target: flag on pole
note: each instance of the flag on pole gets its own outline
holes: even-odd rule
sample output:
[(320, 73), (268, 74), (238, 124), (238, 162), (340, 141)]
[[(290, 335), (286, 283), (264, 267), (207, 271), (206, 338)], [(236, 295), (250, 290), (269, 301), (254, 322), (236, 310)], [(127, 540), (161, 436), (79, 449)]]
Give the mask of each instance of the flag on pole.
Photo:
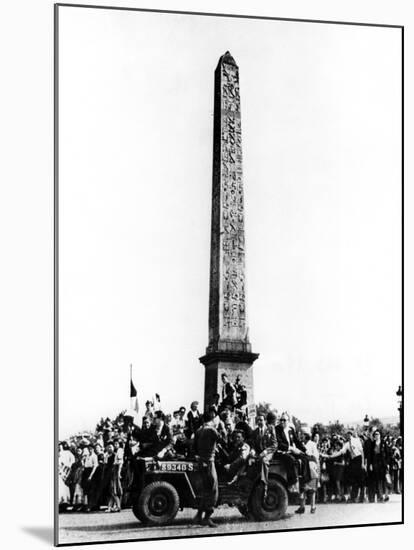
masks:
[(138, 414), (139, 408), (138, 399), (137, 395), (137, 391), (133, 383), (132, 378), (132, 365), (129, 367), (131, 368), (130, 377), (130, 406), (131, 410), (136, 411)]
[(157, 411), (162, 410), (161, 405), (160, 395), (157, 393), (155, 393), (154, 400), (154, 411)]

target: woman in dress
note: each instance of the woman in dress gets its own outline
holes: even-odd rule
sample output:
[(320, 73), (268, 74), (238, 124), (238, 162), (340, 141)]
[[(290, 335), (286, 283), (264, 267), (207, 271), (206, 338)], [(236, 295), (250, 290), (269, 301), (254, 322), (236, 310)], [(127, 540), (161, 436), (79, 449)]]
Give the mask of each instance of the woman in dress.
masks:
[(377, 496), (377, 502), (383, 502), (388, 500), (385, 493), (385, 476), (387, 472), (387, 464), (388, 456), (385, 443), (382, 439), (380, 431), (376, 429), (373, 434), (373, 438), (368, 449), (367, 458), (366, 456), (369, 482), (372, 488), (372, 493), (373, 497)]
[(115, 441), (114, 443), (108, 443), (107, 448), (107, 465), (109, 468), (110, 473), (109, 490), (110, 497), (107, 512), (121, 512), (121, 499), (123, 494), (121, 480), (121, 469), (123, 461), (123, 450), (120, 446), (119, 442)]
[(135, 468), (135, 457), (139, 451), (140, 446), (139, 441), (140, 430), (138, 428), (131, 426), (129, 430), (124, 449), (124, 462), (122, 474), (123, 494), (121, 501), (122, 508), (131, 508), (132, 504), (132, 492), (134, 484)]
[(94, 449), (94, 453), (96, 457), (97, 461), (97, 465), (96, 469), (92, 472), (90, 482), (89, 492), (88, 497), (88, 503), (90, 511), (95, 511), (99, 510), (102, 498), (102, 494), (104, 485), (103, 475), (104, 477), (104, 456), (103, 449), (100, 443), (96, 443)]
[(71, 470), (72, 465), (74, 462), (74, 456), (68, 448), (67, 444), (65, 442), (59, 444), (59, 511), (65, 511), (68, 506), (71, 502), (71, 498), (70, 491), (68, 484), (67, 484)]
[(76, 455), (74, 464), (72, 466), (70, 477), (70, 481), (73, 487), (73, 511), (79, 511), (82, 509), (84, 502), (84, 494), (82, 486), (82, 477), (84, 468), (83, 459), (83, 453), (82, 448), (78, 447), (76, 450)]
[(90, 512), (90, 504), (91, 482), (93, 476), (98, 466), (98, 462), (97, 457), (92, 447), (86, 446), (83, 450), (82, 460), (84, 468), (82, 474), (82, 487), (84, 494), (84, 511)]
[(304, 483), (299, 496), (299, 508), (294, 512), (300, 514), (305, 512), (305, 500), (306, 494), (309, 494), (310, 500), (310, 513), (316, 513), (316, 491), (317, 491), (320, 473), (319, 452), (316, 442), (312, 440), (309, 428), (302, 428), (304, 439), (304, 444), (306, 451), (306, 455), (308, 458), (310, 479)]
[[(343, 488), (344, 479), (345, 463), (345, 455), (341, 455), (331, 459), (331, 468), (333, 487), (333, 492), (332, 497), (336, 502), (340, 502), (344, 499)], [(333, 443), (332, 451), (335, 453), (339, 451), (343, 448), (342, 442), (337, 438)]]
[(328, 469), (328, 464), (326, 459), (321, 455), (325, 454), (325, 455), (329, 453), (330, 446), (330, 442), (329, 438), (325, 436), (319, 441), (318, 447), (320, 454), (320, 483), (318, 503), (326, 503), (328, 500), (328, 495), (330, 487), (330, 477)]
[(402, 467), (402, 458), (401, 451), (397, 443), (397, 439), (393, 439), (393, 445), (391, 450), (392, 456), (391, 465), (392, 469), (393, 487), (393, 492), (396, 494), (401, 494), (400, 474)]

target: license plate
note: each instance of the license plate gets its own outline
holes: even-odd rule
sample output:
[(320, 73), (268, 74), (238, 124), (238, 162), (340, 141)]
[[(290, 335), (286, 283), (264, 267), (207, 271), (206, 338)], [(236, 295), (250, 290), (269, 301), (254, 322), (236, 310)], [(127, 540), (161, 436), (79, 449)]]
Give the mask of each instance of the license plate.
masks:
[(194, 471), (194, 465), (193, 463), (181, 462), (159, 462), (158, 465), (158, 470), (162, 472), (190, 472)]

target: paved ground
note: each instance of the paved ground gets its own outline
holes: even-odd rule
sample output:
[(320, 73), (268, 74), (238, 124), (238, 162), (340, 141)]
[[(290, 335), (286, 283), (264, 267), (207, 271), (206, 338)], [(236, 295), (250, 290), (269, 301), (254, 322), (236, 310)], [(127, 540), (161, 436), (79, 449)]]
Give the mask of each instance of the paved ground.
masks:
[(214, 521), (218, 524), (218, 528), (200, 527), (192, 527), (191, 520), (195, 512), (188, 509), (178, 513), (172, 525), (161, 528), (153, 527), (144, 527), (135, 518), (131, 510), (124, 510), (119, 513), (71, 513), (61, 514), (59, 518), (60, 528), (60, 543), (71, 543), (115, 540), (144, 539), (162, 537), (170, 537), (235, 533), (258, 531), (269, 531), (315, 527), (397, 522), (401, 521), (401, 496), (392, 494), (388, 503), (362, 504), (331, 504), (319, 505), (315, 514), (310, 514), (308, 505), (305, 514), (299, 515), (294, 514), (295, 506), (289, 506), (287, 514), (285, 518), (276, 522), (259, 523), (248, 521), (241, 516), (237, 509), (224, 506), (219, 508), (214, 515)]

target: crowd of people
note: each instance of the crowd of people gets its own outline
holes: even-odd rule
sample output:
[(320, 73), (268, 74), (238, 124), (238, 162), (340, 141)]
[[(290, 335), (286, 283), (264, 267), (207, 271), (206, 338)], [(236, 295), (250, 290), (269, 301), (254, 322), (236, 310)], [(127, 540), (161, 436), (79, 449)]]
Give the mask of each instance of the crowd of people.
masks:
[(287, 413), (277, 415), (274, 411), (248, 418), (246, 402), (239, 408), (241, 395), (230, 397), (224, 386), (223, 396), (217, 395), (204, 415), (200, 413), (198, 401), (191, 402), (188, 412), (183, 405), (171, 414), (166, 414), (151, 401), (147, 401), (141, 423), (126, 413), (115, 420), (105, 419), (94, 434), (84, 434), (59, 443), (59, 511), (94, 511), (119, 512), (122, 508), (131, 506), (131, 492), (133, 485), (135, 457), (156, 457), (160, 459), (186, 458), (199, 459), (203, 454), (202, 426), (209, 428), (208, 438), (214, 432), (214, 443), (208, 452), (215, 455), (209, 458), (221, 465), (228, 484), (237, 484), (249, 464), (253, 462), (257, 465), (265, 499), (267, 494), (269, 465), (272, 458), (279, 457), (285, 462), (290, 492), (298, 494), (299, 506), (296, 513), (304, 513), (307, 495), (310, 502), (310, 512), (315, 513), (317, 502), (383, 502), (388, 500), (390, 492), (400, 493), (402, 489), (402, 437), (393, 438), (374, 427), (362, 429), (359, 433), (352, 429), (328, 437), (305, 425), (297, 432)]
[(313, 439), (317, 444), (320, 454), (320, 477), (318, 495), (319, 501), (325, 503), (330, 501), (339, 502), (387, 502), (390, 493), (400, 494), (402, 490), (402, 436), (394, 437), (373, 426), (369, 428), (363, 428), (358, 434), (354, 429), (347, 430), (345, 434), (337, 434), (331, 437), (320, 438), (318, 433), (313, 433)]
[(76, 511), (96, 511), (104, 508), (109, 512), (116, 512), (131, 505), (130, 499), (134, 470), (132, 462), (134, 457), (146, 457), (155, 456), (166, 459), (178, 456), (187, 457), (191, 456), (195, 433), (202, 423), (202, 416), (198, 409), (198, 402), (194, 401), (188, 410), (183, 406), (172, 414), (164, 414), (160, 408), (156, 408), (153, 401), (147, 401), (142, 421), (138, 427), (135, 418), (127, 413), (119, 415), (114, 421), (108, 418), (101, 423), (95, 433), (87, 433), (72, 437), (67, 440), (59, 442), (59, 506), (61, 511), (69, 510)]

